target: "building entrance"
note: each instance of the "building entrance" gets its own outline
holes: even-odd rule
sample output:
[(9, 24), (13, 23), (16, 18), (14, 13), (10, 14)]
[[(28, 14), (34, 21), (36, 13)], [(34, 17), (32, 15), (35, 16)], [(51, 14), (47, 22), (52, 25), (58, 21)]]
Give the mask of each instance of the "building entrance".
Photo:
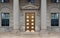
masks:
[(35, 13), (25, 13), (25, 31), (28, 32), (34, 32), (35, 30)]

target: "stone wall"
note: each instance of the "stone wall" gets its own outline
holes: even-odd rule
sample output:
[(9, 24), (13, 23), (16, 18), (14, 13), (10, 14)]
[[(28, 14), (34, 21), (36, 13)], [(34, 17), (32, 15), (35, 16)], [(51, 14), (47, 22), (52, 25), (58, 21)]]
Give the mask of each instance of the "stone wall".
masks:
[[(3, 31), (7, 29), (9, 31), (9, 29), (12, 30), (13, 29), (13, 4), (12, 4), (12, 0), (10, 0), (11, 2), (10, 3), (0, 3), (0, 31)], [(54, 3), (53, 4), (52, 3), (48, 1), (48, 4), (47, 4), (47, 28), (49, 31), (59, 31), (60, 30), (60, 20), (59, 20), (59, 26), (56, 27), (54, 26), (54, 27), (51, 27), (51, 15), (49, 14), (54, 13), (56, 12), (59, 13), (59, 17), (60, 17), (60, 3), (59, 4), (56, 4), (56, 3), (55, 4)], [(1, 14), (2, 12), (10, 13), (10, 26), (9, 26), (9, 29), (8, 29), (8, 27), (3, 27), (1, 26)], [(20, 18), (20, 26), (19, 26), (20, 27), (19, 30), (21, 30), (21, 33), (23, 31), (24, 32), (25, 30), (24, 29), (25, 29), (25, 16), (24, 16), (24, 11), (23, 11), (20, 9), (20, 17), (19, 17)], [(40, 22), (42, 20), (40, 19), (41, 16), (40, 16), (41, 13), (40, 10), (38, 11), (35, 10), (35, 13), (36, 13), (36, 19), (35, 18), (36, 22), (35, 22), (35, 25), (36, 25), (36, 31), (38, 31), (39, 32), (41, 27), (40, 27), (41, 25), (40, 23), (42, 23)], [(27, 3), (25, 1), (23, 1), (22, 0), (20, 1), (20, 6), (22, 6), (23, 5), (24, 6), (24, 3), (26, 5)], [(38, 5), (39, 2), (38, 0), (36, 1), (36, 4), (34, 4), (35, 5), (37, 4)], [(11, 27), (12, 29), (10, 29)], [(37, 2), (38, 2), (38, 3)], [(40, 5), (39, 5), (40, 6)], [(21, 8), (21, 7), (20, 8)], [(59, 18), (60, 19), (60, 18)], [(55, 30), (56, 29), (56, 30)]]
[[(0, 31), (4, 32), (4, 30), (7, 31), (11, 31), (13, 26), (13, 8), (12, 4), (7, 3), (9, 4), (3, 3), (1, 4), (0, 2)], [(2, 23), (1, 18), (1, 13), (9, 13), (10, 15), (9, 19), (10, 18), (9, 24), (10, 23), (9, 27), (3, 26), (1, 26), (1, 21)]]
[[(47, 10), (47, 19), (48, 29), (49, 31), (53, 31), (60, 32), (60, 3), (48, 3)], [(51, 26), (51, 13), (58, 13), (59, 15), (59, 26)]]
[(21, 16), (20, 17), (20, 29), (22, 33), (22, 31), (25, 32), (25, 13), (28, 12), (32, 12), (30, 13), (35, 12), (35, 32), (40, 32), (40, 28), (41, 24), (40, 25), (41, 18), (40, 20), (41, 17), (38, 10), (22, 10), (23, 15)]
[[(25, 6), (23, 5), (28, 4), (27, 0), (20, 0), (20, 5), (23, 6), (21, 5)], [(41, 0), (34, 0), (36, 1), (33, 3), (31, 4), (40, 5)]]

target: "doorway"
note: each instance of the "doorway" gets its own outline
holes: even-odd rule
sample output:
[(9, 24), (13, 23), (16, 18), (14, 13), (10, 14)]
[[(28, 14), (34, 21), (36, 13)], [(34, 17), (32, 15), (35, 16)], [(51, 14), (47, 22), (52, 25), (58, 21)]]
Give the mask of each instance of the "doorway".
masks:
[(35, 13), (25, 13), (25, 31), (28, 32), (34, 32), (35, 30)]

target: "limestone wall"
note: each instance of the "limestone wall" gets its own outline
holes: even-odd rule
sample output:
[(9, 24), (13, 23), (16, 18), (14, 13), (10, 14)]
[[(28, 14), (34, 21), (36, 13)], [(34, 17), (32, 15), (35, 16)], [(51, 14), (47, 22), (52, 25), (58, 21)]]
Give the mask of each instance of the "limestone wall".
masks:
[[(13, 8), (12, 4), (8, 4), (4, 3), (1, 4), (0, 2), (0, 31), (5, 31), (3, 30), (7, 31), (11, 31), (13, 26)], [(9, 14), (10, 18), (9, 16), (10, 20), (9, 23), (10, 23), (9, 27), (5, 27), (7, 26), (3, 27), (1, 25), (1, 21), (2, 23), (1, 18), (1, 13), (9, 13), (10, 15)]]
[[(21, 5), (25, 6), (23, 5), (28, 4), (27, 0), (20, 0), (20, 5)], [(31, 4), (40, 5), (40, 1), (42, 0), (35, 0), (35, 2)]]
[(40, 32), (40, 28), (41, 24), (40, 23), (41, 19), (39, 18), (41, 18), (38, 10), (22, 10), (22, 16), (20, 16), (20, 29), (22, 33), (22, 31), (25, 32), (25, 13), (28, 12), (35, 12), (35, 32)]
[[(8, 3), (0, 3), (0, 31), (6, 31), (6, 28), (8, 32), (10, 30), (8, 29), (12, 30), (13, 28), (13, 7), (12, 0), (9, 0), (12, 2)], [(59, 20), (59, 26), (55, 27), (51, 27), (51, 13), (55, 13), (55, 12), (59, 13), (59, 18), (60, 16), (60, 3), (58, 4), (54, 3), (56, 4), (53, 3), (52, 5), (52, 3), (48, 1), (47, 8), (47, 29), (50, 31), (59, 31), (60, 29), (60, 17)], [(10, 24), (9, 28), (7, 27), (2, 27), (1, 24), (1, 13), (3, 12), (10, 13)], [(40, 11), (36, 11), (35, 9), (36, 15), (36, 20), (35, 18), (36, 22), (35, 23), (36, 27), (36, 31), (41, 31), (40, 30), (41, 26), (40, 28), (41, 24), (40, 26), (41, 21), (40, 17), (42, 16), (40, 16), (41, 12)], [(23, 19), (25, 19), (24, 15), (24, 11), (20, 10), (20, 18), (19, 16), (20, 20), (20, 27), (19, 25), (20, 28), (19, 29), (24, 32), (25, 30), (24, 31), (25, 27), (24, 24), (25, 26), (25, 20)], [(24, 7), (24, 4), (28, 4), (26, 2), (21, 0), (20, 2), (20, 6), (22, 6), (23, 5)], [(36, 0), (36, 4), (33, 4), (36, 5), (37, 4), (38, 6), (39, 1), (37, 0)], [(11, 27), (12, 29), (10, 29)], [(20, 7), (20, 8), (21, 8), (22, 7)], [(37, 29), (38, 29), (39, 30), (37, 30)], [(38, 2), (38, 3), (37, 3), (37, 2)]]
[[(47, 10), (47, 22), (49, 31), (53, 31), (60, 32), (60, 3), (48, 3)], [(58, 13), (59, 15), (59, 26), (51, 26), (51, 13)]]

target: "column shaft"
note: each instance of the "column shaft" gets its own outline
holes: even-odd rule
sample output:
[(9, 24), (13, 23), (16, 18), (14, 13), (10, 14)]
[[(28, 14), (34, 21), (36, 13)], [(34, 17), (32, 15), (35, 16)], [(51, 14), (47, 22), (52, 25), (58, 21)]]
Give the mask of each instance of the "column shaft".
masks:
[(47, 13), (47, 3), (46, 5), (47, 1), (48, 0), (41, 0), (41, 28), (42, 30), (47, 29), (47, 19), (46, 21), (47, 17), (47, 15), (46, 17)]
[(14, 30), (18, 30), (19, 28), (19, 0), (13, 0), (13, 26), (14, 24), (13, 28)]

